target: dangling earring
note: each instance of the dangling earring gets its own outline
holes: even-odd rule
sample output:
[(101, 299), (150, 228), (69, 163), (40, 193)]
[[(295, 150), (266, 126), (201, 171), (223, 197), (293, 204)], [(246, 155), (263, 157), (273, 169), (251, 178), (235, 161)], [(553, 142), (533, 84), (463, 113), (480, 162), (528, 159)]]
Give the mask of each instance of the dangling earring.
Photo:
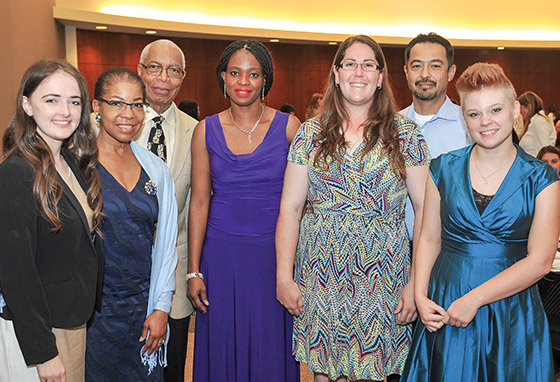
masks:
[(99, 122), (97, 123), (101, 122), (101, 117), (100, 113), (96, 112), (98, 113), (95, 113), (95, 118), (96, 122)]
[(261, 99), (264, 100), (265, 96), (265, 86), (266, 82), (263, 78), (262, 92)]
[(382, 85), (380, 85), (376, 88), (379, 90), (382, 89)]
[(228, 99), (227, 98), (226, 87), (225, 81), (224, 83), (224, 98)]

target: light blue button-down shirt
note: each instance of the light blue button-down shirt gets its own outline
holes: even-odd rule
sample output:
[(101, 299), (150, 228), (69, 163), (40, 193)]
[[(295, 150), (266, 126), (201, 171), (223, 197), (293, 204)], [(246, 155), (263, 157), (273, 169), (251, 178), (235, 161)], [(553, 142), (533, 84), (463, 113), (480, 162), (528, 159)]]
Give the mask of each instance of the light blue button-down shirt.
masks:
[[(432, 158), (435, 158), (444, 153), (470, 145), (473, 141), (468, 132), (462, 113), (460, 106), (456, 105), (446, 96), (446, 99), (435, 115), (423, 125), (419, 127), (427, 143)], [(405, 210), (405, 218), (410, 240), (412, 240), (413, 231), (414, 213), (410, 198), (407, 198)], [(416, 115), (413, 104), (398, 113), (413, 120), (416, 120)]]

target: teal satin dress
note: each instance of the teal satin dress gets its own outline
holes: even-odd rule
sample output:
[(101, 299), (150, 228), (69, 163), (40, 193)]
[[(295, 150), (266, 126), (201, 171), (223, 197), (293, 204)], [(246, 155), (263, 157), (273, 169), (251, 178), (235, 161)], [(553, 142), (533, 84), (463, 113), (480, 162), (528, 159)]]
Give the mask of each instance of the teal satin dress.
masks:
[[(473, 196), (469, 173), (469, 158), (474, 145), (442, 155), (431, 163), (430, 172), (441, 196), (442, 247), (431, 273), (428, 296), (446, 310), (456, 300), (512, 265), (527, 255), (527, 241), (534, 213), (536, 196), (545, 188), (559, 178), (551, 167), (530, 156), (518, 147), (518, 155), (500, 187), (482, 214), (478, 212)], [(445, 325), (434, 333), (430, 333), (419, 320), (401, 381), (473, 381), (482, 382), (553, 381), (551, 346), (547, 321), (536, 285), (512, 296), (481, 307), (471, 323), (465, 329)]]

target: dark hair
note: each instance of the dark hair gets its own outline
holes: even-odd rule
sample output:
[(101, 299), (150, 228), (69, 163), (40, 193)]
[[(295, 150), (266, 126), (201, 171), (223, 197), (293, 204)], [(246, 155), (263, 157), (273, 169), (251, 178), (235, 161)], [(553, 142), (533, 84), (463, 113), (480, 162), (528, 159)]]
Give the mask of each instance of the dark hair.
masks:
[(367, 119), (364, 123), (363, 133), (366, 143), (361, 157), (366, 155), (376, 144), (380, 138), (388, 156), (390, 164), (396, 174), (406, 178), (406, 170), (403, 156), (400, 150), (398, 128), (395, 122), (394, 102), (387, 71), (385, 58), (379, 45), (370, 37), (363, 35), (358, 35), (346, 39), (340, 46), (335, 56), (323, 99), (322, 110), (318, 117), (321, 127), (321, 131), (315, 138), (318, 148), (314, 161), (314, 166), (325, 169), (329, 166), (333, 158), (342, 157), (345, 144), (345, 139), (341, 127), (349, 118), (348, 113), (344, 106), (343, 95), (335, 81), (334, 68), (339, 68), (348, 48), (357, 43), (365, 44), (371, 48), (383, 74), (381, 88), (375, 91)]
[(448, 64), (448, 70), (454, 63), (454, 49), (450, 42), (446, 39), (439, 35), (433, 32), (426, 34), (420, 34), (412, 40), (410, 41), (405, 50), (404, 56), (405, 60), (405, 67), (407, 67), (410, 56), (411, 49), (417, 44), (422, 43), (432, 43), (441, 45), (445, 48)]
[(179, 103), (178, 108), (185, 113), (190, 116), (197, 120), (199, 120), (199, 116), (198, 103), (196, 100), (192, 99), (184, 99)]
[(527, 106), (531, 105), (530, 114), (527, 119), (530, 119), (533, 115), (538, 113), (539, 111), (543, 110), (543, 102), (541, 98), (535, 93), (531, 91), (526, 91), (517, 98), (521, 105)]
[(293, 105), (289, 104), (283, 104), (280, 108), (279, 110), (282, 112), (288, 113), (289, 114), (296, 111)]
[(556, 124), (560, 118), (560, 111), (556, 105), (555, 104), (551, 104), (549, 107), (549, 114), (551, 113), (553, 114), (553, 118), (552, 119), (554, 124)]
[(272, 57), (270, 52), (265, 45), (258, 41), (254, 40), (239, 40), (232, 43), (225, 49), (220, 58), (216, 68), (217, 77), (220, 89), (223, 91), (224, 85), (224, 81), (221, 76), (221, 73), (227, 71), (227, 67), (232, 56), (239, 50), (244, 49), (250, 52), (257, 60), (261, 66), (264, 82), (264, 95), (266, 96), (272, 87), (274, 71)]
[(492, 64), (484, 62), (479, 62), (468, 67), (460, 76), (456, 83), (456, 88), (461, 98), (461, 104), (463, 104), (463, 98), (465, 94), (481, 90), (483, 88), (501, 88), (505, 90), (508, 99), (514, 104), (516, 97), (516, 93), (513, 85), (506, 75), (501, 67), (497, 64)]
[(137, 73), (127, 68), (121, 67), (119, 68), (115, 68), (109, 69), (103, 72), (98, 78), (95, 84), (94, 93), (94, 98), (98, 100), (103, 97), (108, 87), (118, 82), (130, 82), (139, 84), (141, 88), (142, 92), (142, 98), (144, 102), (146, 98), (146, 91), (145, 84)]
[(62, 147), (66, 149), (75, 157), (80, 168), (84, 173), (89, 185), (87, 192), (87, 203), (93, 211), (92, 226), (98, 233), (102, 215), (102, 202), (101, 187), (97, 172), (98, 155), (95, 135), (90, 124), (90, 118), (89, 97), (84, 79), (75, 67), (63, 60), (42, 60), (32, 65), (25, 73), (21, 82), (16, 101), (16, 108), (3, 138), (4, 160), (11, 155), (17, 155), (21, 157), (31, 165), (35, 172), (33, 191), (35, 202), (39, 210), (53, 225), (53, 231), (57, 232), (63, 227), (59, 216), (58, 203), (62, 197), (63, 189), (58, 180), (58, 174), (54, 164), (52, 153), (48, 145), (37, 132), (37, 126), (34, 118), (26, 113), (23, 108), (23, 96), (29, 98), (44, 81), (57, 72), (63, 72), (74, 78), (78, 84), (82, 109), (79, 123), (75, 132), (63, 142)]
[(524, 133), (525, 133), (532, 117), (536, 114), (543, 110), (543, 102), (541, 98), (535, 93), (531, 91), (526, 91), (517, 98), (520, 104), (526, 107), (531, 106), (531, 107), (526, 118), (523, 118), (524, 128)]
[(320, 106), (320, 102), (323, 98), (323, 94), (319, 93), (315, 93), (311, 96), (310, 101), (308, 107), (306, 110), (306, 119), (309, 119), (316, 116), (318, 114)]
[(537, 159), (542, 160), (545, 154), (549, 153), (556, 154), (559, 158), (560, 160), (560, 151), (557, 147), (553, 146), (545, 146), (540, 149), (537, 155)]

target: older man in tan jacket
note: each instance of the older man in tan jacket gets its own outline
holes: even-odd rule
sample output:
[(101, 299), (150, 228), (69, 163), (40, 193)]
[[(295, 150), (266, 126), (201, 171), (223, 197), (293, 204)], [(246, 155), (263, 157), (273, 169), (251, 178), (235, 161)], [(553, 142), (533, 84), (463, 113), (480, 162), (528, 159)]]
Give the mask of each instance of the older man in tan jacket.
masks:
[(177, 243), (178, 263), (176, 273), (176, 288), (172, 301), (172, 306), (169, 317), (169, 339), (167, 357), (168, 365), (164, 374), (166, 382), (183, 382), (186, 356), (189, 316), (194, 311), (187, 297), (185, 276), (187, 271), (187, 226), (189, 198), (191, 182), (191, 159), (190, 150), (192, 134), (197, 121), (178, 109), (173, 101), (179, 92), (186, 74), (186, 64), (184, 54), (176, 44), (169, 40), (155, 40), (143, 49), (137, 69), (138, 73), (146, 85), (146, 96), (150, 106), (147, 108), (143, 128), (135, 139), (141, 146), (145, 147), (164, 160), (174, 180), (178, 210), (178, 232)]

